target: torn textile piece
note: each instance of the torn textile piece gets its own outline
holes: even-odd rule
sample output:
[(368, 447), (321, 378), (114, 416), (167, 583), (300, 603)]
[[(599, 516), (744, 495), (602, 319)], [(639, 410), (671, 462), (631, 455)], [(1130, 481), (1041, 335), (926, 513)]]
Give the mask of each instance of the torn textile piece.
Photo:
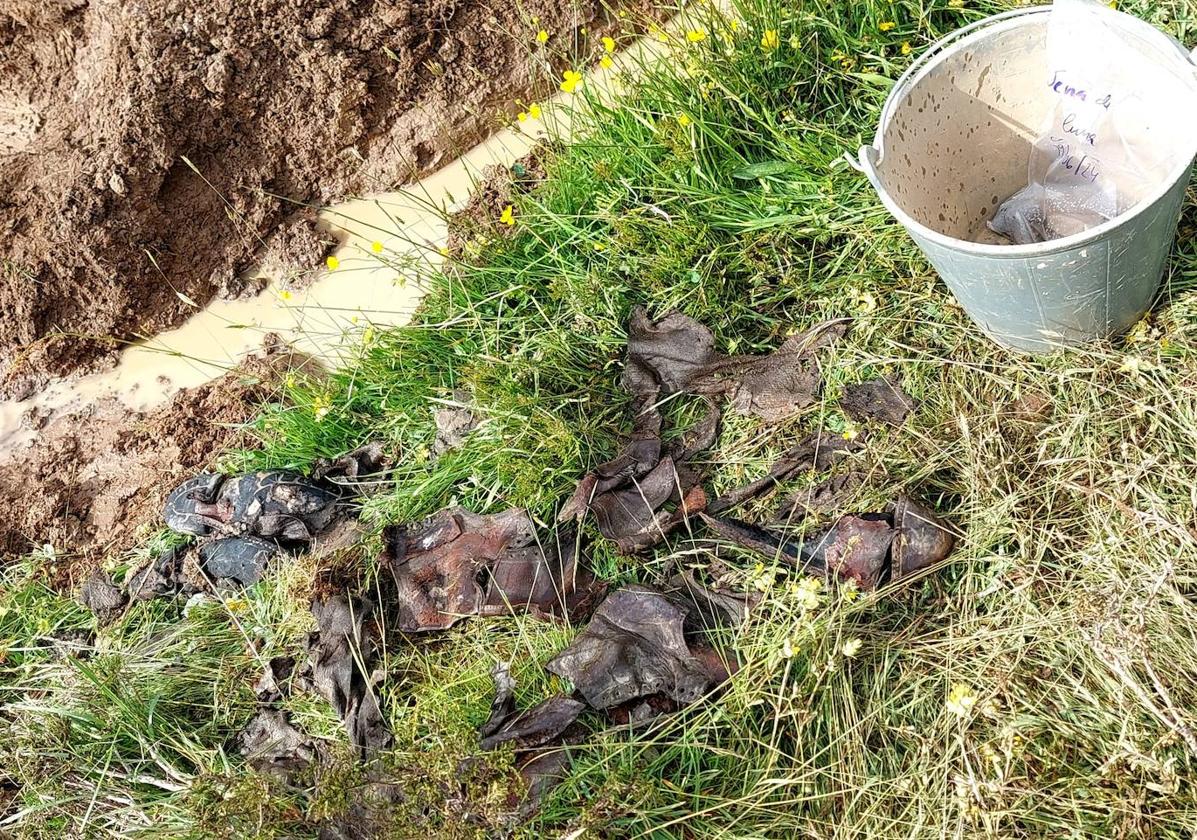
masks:
[(312, 610), (318, 624), (318, 631), (312, 634), (308, 643), (309, 663), (305, 674), (317, 692), (329, 702), (343, 722), (354, 747), (364, 756), (391, 745), (392, 738), (381, 713), (375, 688), (378, 680), (373, 672), (376, 655), (374, 639), (363, 631), (373, 612), (373, 603), (361, 598), (341, 595), (313, 603)]
[(708, 328), (688, 316), (674, 311), (654, 323), (642, 307), (632, 312), (628, 329), (628, 362), (624, 377), (625, 387), (634, 394), (644, 394), (657, 387), (663, 395), (681, 392), (711, 396), (727, 395), (738, 413), (757, 416), (769, 422), (785, 419), (813, 403), (823, 385), (817, 358), (818, 351), (837, 342), (847, 331), (847, 322), (842, 320), (823, 323), (788, 339), (772, 353), (756, 356), (726, 356), (714, 350), (714, 337)]
[(841, 406), (850, 417), (861, 422), (874, 420), (893, 426), (898, 426), (903, 423), (916, 406), (914, 399), (908, 395), (898, 382), (896, 377), (889, 376), (858, 384), (844, 386), (840, 401)]
[(264, 709), (251, 719), (237, 737), (240, 752), (253, 769), (287, 778), (312, 764), (318, 758), (318, 749), (314, 741), (292, 726), (288, 713), (275, 709)]

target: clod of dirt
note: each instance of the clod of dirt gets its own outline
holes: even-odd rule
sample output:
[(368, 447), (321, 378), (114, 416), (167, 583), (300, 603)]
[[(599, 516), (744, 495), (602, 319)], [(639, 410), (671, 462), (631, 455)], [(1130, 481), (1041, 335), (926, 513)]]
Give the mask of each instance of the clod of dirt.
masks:
[(605, 709), (639, 698), (662, 694), (683, 706), (696, 701), (719, 681), (709, 662), (696, 657), (687, 645), (683, 632), (687, 613), (658, 592), (644, 586), (630, 586), (610, 594), (598, 608), (587, 627), (570, 645), (547, 664), (548, 671), (570, 680), (592, 708)]
[(902, 495), (893, 505), (893, 519), (896, 531), (892, 547), (892, 579), (897, 580), (940, 562), (948, 557), (955, 545), (955, 536), (948, 528), (944, 520), (922, 505)]
[[(66, 590), (81, 583), (102, 557), (132, 549), (160, 515), (165, 492), (185, 477), (206, 469), (223, 450), (254, 444), (243, 429), (262, 403), (273, 397), (286, 374), (300, 369), (315, 374), (320, 368), (310, 359), (275, 343), (267, 343), (265, 352), (245, 360), (240, 366), (209, 384), (180, 392), (165, 405), (148, 413), (132, 411), (112, 399), (50, 419), (31, 446), (7, 453), (0, 467), (0, 506), (10, 514), (0, 519), (0, 558), (7, 561), (47, 542), (71, 559), (53, 576), (56, 587)], [(38, 476), (37, 492), (30, 494), (27, 481), (30, 475)]]
[[(470, 434), (480, 425), (481, 420), (472, 410), (464, 406), (446, 406), (433, 410), (436, 433), (431, 452), (438, 456), (450, 451), (461, 448)], [(458, 399), (463, 399), (465, 395), (456, 395)]]
[(240, 290), (241, 295), (255, 294), (265, 288), (266, 278), (278, 278), (280, 287), (292, 290), (303, 289), (315, 281), (323, 267), (322, 260), (339, 242), (328, 230), (321, 230), (315, 209), (303, 208), (298, 210), (264, 239), (259, 251), (255, 255), (259, 271), (249, 279), (241, 278), (237, 281), (244, 284)]
[[(442, 510), (420, 526), (393, 525), (384, 531), (385, 550), (382, 561), (392, 572), (396, 585), (397, 628), (407, 633), (446, 629), (466, 616), (528, 612), (542, 617), (572, 615), (591, 599), (595, 582), (592, 575), (579, 565), (572, 541), (561, 537), (560, 543), (538, 543), (535, 526), (524, 510), (513, 509), (485, 517), (461, 508)], [(480, 580), (485, 572), (490, 575), (485, 584)]]
[(163, 552), (151, 561), (129, 573), (126, 583), (130, 600), (146, 601), (161, 597), (171, 597), (188, 589), (188, 584), (185, 578), (186, 559), (189, 552), (189, 547), (176, 547)]
[(770, 468), (766, 475), (725, 493), (708, 504), (708, 512), (714, 514), (730, 509), (771, 489), (781, 482), (805, 470), (822, 471), (828, 469), (845, 455), (863, 449), (863, 439), (847, 440), (839, 435), (832, 435), (820, 431), (813, 433), (782, 455)]
[(123, 611), (128, 601), (127, 594), (115, 585), (107, 572), (97, 568), (89, 577), (82, 587), (79, 596), (81, 603), (95, 614), (99, 624), (107, 624), (119, 616)]
[[(608, 13), (596, 0), (565, 4), (536, 0), (516, 5), (477, 0), (394, 3), (377, 0), (214, 0), (208, 3), (14, 0), (0, 10), (0, 62), (5, 80), (0, 100), (0, 230), (10, 269), (0, 273), (0, 375), (12, 393), (109, 358), (117, 342), (177, 324), (193, 311), (183, 298), (205, 303), (216, 295), (235, 296), (247, 289), (245, 269), (266, 240), (267, 261), (285, 252), (318, 257), (323, 244), (297, 207), (389, 189), (437, 168), (474, 144), (518, 98), (535, 99), (536, 80), (545, 76), (538, 62), (519, 60), (532, 15), (548, 31), (568, 39), (583, 26), (599, 32)], [(294, 235), (276, 233), (298, 214)]]
[(817, 358), (818, 351), (837, 342), (847, 331), (847, 322), (842, 320), (820, 324), (801, 334), (790, 337), (774, 352), (760, 356), (726, 356), (714, 350), (714, 338), (710, 330), (695, 320), (674, 311), (657, 323), (652, 322), (643, 308), (633, 310), (628, 330), (628, 362), (624, 376), (625, 386), (634, 394), (648, 393), (658, 387), (665, 394), (684, 392), (711, 396), (728, 394), (737, 413), (756, 416), (768, 422), (783, 420), (812, 404), (823, 384)]
[(509, 167), (497, 165), (484, 167), (467, 203), (448, 219), (446, 249), (451, 258), (459, 259), (468, 254), (466, 246), (472, 239), (511, 235), (513, 228), (500, 222), (500, 218), (505, 208), (514, 203), (517, 196), (528, 193), (545, 178), (545, 170), (543, 160), (546, 153), (556, 147), (555, 142), (535, 147)]
[(293, 726), (287, 712), (275, 709), (264, 709), (251, 719), (237, 737), (240, 753), (255, 770), (287, 778), (311, 765), (318, 758), (319, 752), (316, 743)]
[(380, 710), (375, 689), (378, 675), (372, 673), (376, 656), (374, 639), (363, 631), (375, 608), (372, 602), (357, 597), (335, 596), (312, 604), (312, 611), (317, 621), (318, 631), (311, 636), (308, 643), (309, 663), (305, 673), (315, 690), (329, 702), (343, 722), (351, 742), (363, 757), (390, 746), (392, 737)]
[(319, 458), (314, 462), (310, 475), (314, 481), (341, 486), (348, 485), (357, 485), (367, 478), (381, 478), (392, 462), (381, 441), (371, 441), (359, 447), (335, 458)]
[(893, 376), (880, 378), (867, 382), (844, 386), (840, 402), (841, 406), (849, 416), (859, 421), (876, 420), (892, 426), (900, 426), (916, 407), (914, 399), (907, 394)]

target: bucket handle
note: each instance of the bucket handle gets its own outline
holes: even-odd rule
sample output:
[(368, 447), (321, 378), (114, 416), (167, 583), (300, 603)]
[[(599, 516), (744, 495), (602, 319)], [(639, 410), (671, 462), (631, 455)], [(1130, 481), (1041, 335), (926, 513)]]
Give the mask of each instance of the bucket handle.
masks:
[[(933, 43), (911, 63), (895, 83), (884, 104), (878, 124), (879, 128), (873, 145), (862, 146), (856, 158), (846, 152), (843, 157), (853, 168), (867, 176), (877, 187), (872, 170), (880, 163), (882, 155), (881, 134), (914, 76), (936, 56), (953, 43), (980, 29), (998, 22), (1030, 14), (1042, 13), (1051, 8), (1046, 6), (1032, 6), (1007, 11), (975, 21), (951, 32)], [(1194, 61), (1197, 62), (1197, 50), (1194, 50)]]

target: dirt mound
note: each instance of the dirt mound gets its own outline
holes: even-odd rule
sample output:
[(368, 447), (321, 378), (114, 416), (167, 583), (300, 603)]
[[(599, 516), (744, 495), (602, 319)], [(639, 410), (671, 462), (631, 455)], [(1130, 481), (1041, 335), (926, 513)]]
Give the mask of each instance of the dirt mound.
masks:
[(555, 53), (605, 13), (597, 0), (504, 2), (492, 0), (208, 0), (9, 0), (0, 11), (0, 237), (8, 247), (0, 268), (0, 375), (6, 395), (22, 397), (51, 377), (103, 365), (119, 340), (149, 334), (178, 323), (191, 311), (179, 294), (199, 302), (248, 291), (241, 274), (265, 245), (272, 259), (289, 251), (297, 268), (308, 269), (325, 247), (302, 205), (395, 187), (435, 168), (473, 143), (544, 74), (527, 52), (533, 45), (531, 18), (552, 35), (544, 49)]
[(133, 412), (112, 399), (55, 418), (39, 431), (37, 442), (0, 465), (0, 558), (0, 563), (48, 543), (64, 561), (54, 572), (61, 585), (72, 585), (106, 553), (131, 549), (160, 515), (163, 498), (178, 482), (210, 466), (226, 448), (249, 443), (239, 425), (252, 417), (262, 402), (276, 394), (283, 376), (300, 368), (309, 373), (316, 369), (315, 362), (269, 343), (264, 353), (249, 358), (236, 369), (203, 386), (179, 392), (168, 404), (147, 413)]

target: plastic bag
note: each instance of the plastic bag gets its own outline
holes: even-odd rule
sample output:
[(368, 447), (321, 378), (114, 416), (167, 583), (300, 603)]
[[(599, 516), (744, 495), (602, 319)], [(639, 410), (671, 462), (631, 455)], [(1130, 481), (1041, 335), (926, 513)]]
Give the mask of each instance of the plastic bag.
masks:
[(1028, 185), (1003, 202), (988, 227), (1019, 245), (1066, 237), (1102, 223), (1129, 209), (1146, 191), (1153, 177), (1151, 164), (1140, 160), (1140, 127), (1133, 125), (1137, 109), (1126, 105), (1139, 97), (1137, 89), (1145, 81), (1138, 69), (1143, 60), (1110, 22), (1109, 16), (1119, 14), (1094, 0), (1055, 0), (1047, 29), (1047, 84), (1055, 102), (1031, 151), (1028, 169)]

